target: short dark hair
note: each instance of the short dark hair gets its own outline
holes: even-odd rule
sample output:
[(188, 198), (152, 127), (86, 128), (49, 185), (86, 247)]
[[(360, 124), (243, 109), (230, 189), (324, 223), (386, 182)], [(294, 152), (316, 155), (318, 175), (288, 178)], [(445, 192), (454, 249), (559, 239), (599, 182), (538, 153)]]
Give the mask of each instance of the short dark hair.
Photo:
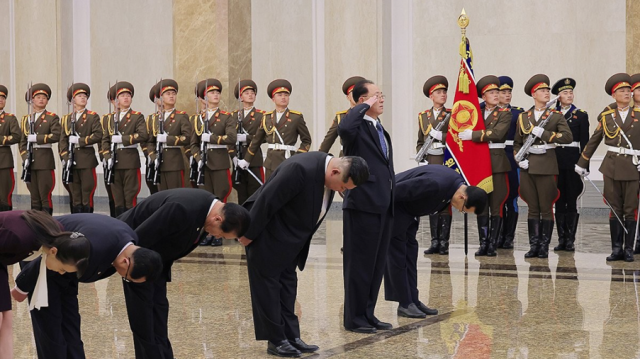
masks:
[(363, 184), (368, 180), (369, 176), (369, 168), (367, 162), (363, 158), (356, 156), (345, 156), (341, 159), (347, 163), (345, 167), (347, 167), (346, 172), (342, 179), (345, 184), (350, 178), (355, 186), (359, 186)]
[(235, 203), (227, 203), (222, 207), (222, 212), (224, 219), (220, 227), (223, 232), (228, 233), (235, 233), (239, 237), (243, 237), (247, 230), (248, 230), (251, 223), (251, 219), (249, 211), (245, 208)]
[(159, 253), (146, 248), (139, 247), (132, 253), (133, 265), (129, 272), (129, 276), (133, 279), (139, 279), (144, 277), (149, 282), (153, 282), (159, 278), (163, 269), (162, 259)]
[(468, 186), (466, 189), (467, 199), (466, 204), (466, 208), (470, 208), (474, 207), (475, 209), (474, 213), (477, 215), (483, 213), (488, 201), (488, 196), (486, 191), (478, 187), (474, 186)]
[(353, 101), (357, 103), (360, 97), (368, 94), (368, 89), (366, 85), (369, 84), (373, 84), (375, 83), (370, 80), (365, 79), (356, 83), (353, 90), (352, 91), (352, 95)]

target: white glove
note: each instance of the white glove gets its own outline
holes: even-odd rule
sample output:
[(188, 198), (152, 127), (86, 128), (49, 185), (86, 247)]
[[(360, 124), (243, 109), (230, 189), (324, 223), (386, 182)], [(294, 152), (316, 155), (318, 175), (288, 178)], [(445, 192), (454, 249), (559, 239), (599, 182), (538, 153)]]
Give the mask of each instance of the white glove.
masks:
[(209, 143), (210, 142), (211, 134), (207, 133), (203, 133), (201, 137), (201, 141), (207, 143)]
[(67, 162), (66, 160), (61, 160), (61, 167), (64, 168), (65, 168), (65, 166)]
[(238, 157), (233, 157), (233, 161), (232, 159), (234, 167), (237, 167), (238, 165)]
[(29, 159), (25, 159), (24, 162), (24, 167), (27, 168), (28, 168), (30, 164)]
[(166, 143), (167, 141), (167, 134), (158, 134), (156, 138), (157, 138), (157, 142), (162, 143)]
[(69, 136), (69, 143), (72, 144), (78, 144), (79, 142), (79, 136), (77, 136), (71, 135), (73, 136)]
[(468, 129), (466, 131), (460, 132), (458, 136), (460, 140), (467, 141), (472, 139), (472, 130)]
[(105, 168), (106, 170), (107, 166), (107, 160), (105, 159), (102, 160), (103, 168)]
[(525, 170), (529, 168), (529, 161), (527, 160), (523, 160), (524, 161), (520, 161), (518, 164), (520, 168), (525, 169)]
[(536, 126), (535, 126), (532, 131), (533, 135), (539, 138), (541, 137), (544, 132), (544, 129), (542, 127)]
[(237, 140), (240, 142), (245, 142), (247, 141), (247, 137), (246, 134), (238, 134), (237, 136)]
[(111, 158), (110, 157), (107, 161), (107, 168), (112, 168), (113, 164), (113, 159)]
[(33, 143), (37, 142), (37, 135), (35, 134), (29, 134), (27, 140), (28, 138), (28, 142)]
[(426, 161), (422, 161), (418, 163), (418, 166), (421, 166), (428, 165), (428, 161), (424, 160)]
[(430, 136), (439, 141), (442, 141), (442, 132), (440, 131), (436, 131), (435, 129), (431, 129), (431, 131), (429, 133)]
[(120, 135), (113, 135), (111, 139), (111, 142), (118, 144), (122, 143), (122, 136)]
[(247, 161), (243, 159), (238, 161), (238, 166), (243, 169), (245, 170), (248, 169), (249, 165), (249, 161), (248, 163)]
[(575, 172), (581, 176), (588, 176), (590, 172), (589, 172), (584, 168), (581, 167), (576, 164), (575, 167)]

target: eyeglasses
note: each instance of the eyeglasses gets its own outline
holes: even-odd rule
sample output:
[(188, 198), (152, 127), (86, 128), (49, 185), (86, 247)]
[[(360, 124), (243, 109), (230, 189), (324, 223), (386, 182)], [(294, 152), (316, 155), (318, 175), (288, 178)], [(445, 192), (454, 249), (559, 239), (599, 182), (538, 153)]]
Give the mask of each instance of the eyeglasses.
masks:
[(131, 261), (131, 257), (128, 257), (128, 265), (126, 273), (124, 277), (122, 278), (123, 280), (124, 281), (128, 283), (132, 283), (131, 282), (128, 278), (127, 279), (130, 268)]
[(376, 95), (377, 95), (379, 100), (384, 100), (386, 97), (387, 96), (382, 93), (378, 93), (370, 95), (366, 96), (363, 96), (365, 100), (370, 98)]

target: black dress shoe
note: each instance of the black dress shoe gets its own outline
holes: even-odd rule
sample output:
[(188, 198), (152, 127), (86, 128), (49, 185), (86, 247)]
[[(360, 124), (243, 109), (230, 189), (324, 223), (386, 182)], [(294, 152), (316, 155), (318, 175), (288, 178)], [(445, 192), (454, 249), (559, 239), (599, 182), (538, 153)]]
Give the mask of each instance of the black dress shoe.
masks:
[(201, 246), (206, 246), (210, 245), (213, 240), (214, 239), (210, 236), (207, 236), (201, 240), (199, 244)]
[(301, 352), (304, 353), (311, 353), (316, 351), (320, 348), (319, 347), (315, 345), (309, 345), (307, 344), (299, 338), (295, 338), (295, 339), (289, 341), (290, 344)]
[(352, 332), (359, 333), (363, 333), (367, 334), (376, 333), (377, 331), (375, 327), (374, 327), (362, 326), (364, 327), (360, 327), (348, 329), (346, 329)]
[(426, 314), (417, 308), (417, 307), (413, 302), (406, 307), (399, 306), (397, 310), (397, 315), (400, 316), (408, 318), (425, 318)]
[(215, 237), (212, 239), (211, 246), (221, 246), (223, 245), (222, 238), (215, 238)]
[(390, 330), (393, 328), (392, 324), (384, 322), (379, 322), (374, 325), (376, 329), (381, 330)]
[(416, 305), (419, 310), (423, 312), (427, 315), (436, 315), (438, 314), (438, 310), (427, 307), (426, 305), (421, 302), (420, 302), (417, 304)]
[(290, 344), (288, 340), (284, 340), (276, 343), (269, 341), (268, 345), (267, 354), (283, 357), (301, 357), (301, 352)]

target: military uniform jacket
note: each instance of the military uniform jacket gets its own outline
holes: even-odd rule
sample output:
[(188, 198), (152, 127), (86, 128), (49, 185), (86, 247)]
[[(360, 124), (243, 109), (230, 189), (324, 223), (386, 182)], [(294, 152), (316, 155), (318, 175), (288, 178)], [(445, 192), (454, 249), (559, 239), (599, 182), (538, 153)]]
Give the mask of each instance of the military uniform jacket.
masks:
[[(301, 153), (308, 152), (311, 145), (311, 136), (301, 113), (293, 110), (286, 109), (277, 125), (277, 116), (275, 111), (265, 113), (263, 117), (262, 124), (258, 130), (249, 147), (245, 160), (251, 162), (259, 147), (264, 142), (271, 144), (281, 144), (289, 146), (295, 146), (299, 135), (301, 143), (296, 153)], [(285, 151), (268, 149), (266, 159), (264, 163), (265, 167), (273, 170), (279, 166), (285, 159)], [(278, 131), (284, 143), (281, 142), (276, 131)]]
[[(562, 114), (554, 110), (548, 109), (540, 116), (539, 122), (535, 120), (534, 110), (521, 113), (518, 120), (518, 126), (514, 140), (514, 157), (520, 149), (535, 125), (544, 121), (550, 115), (550, 119), (544, 127), (544, 132), (541, 138), (537, 138), (533, 144), (537, 146), (547, 144), (564, 144), (571, 143), (573, 139), (572, 134)], [(559, 174), (557, 161), (554, 149), (547, 149), (545, 154), (529, 154), (526, 158), (529, 162), (529, 167), (527, 173), (535, 175), (555, 175)]]
[(11, 145), (19, 143), (21, 138), (20, 126), (15, 115), (2, 111), (0, 114), (0, 169), (10, 168), (14, 167), (13, 155), (11, 149)]
[(588, 115), (585, 111), (578, 109), (572, 104), (571, 108), (563, 115), (572, 133), (574, 142), (578, 142), (580, 147), (560, 147), (556, 148), (556, 154), (559, 168), (562, 170), (574, 170), (574, 167), (580, 157), (581, 150), (584, 149), (589, 139), (589, 120)]
[[(210, 144), (215, 145), (226, 146), (235, 145), (237, 138), (236, 126), (237, 122), (230, 113), (217, 109), (209, 119)], [(228, 147), (223, 147), (219, 148), (211, 148), (207, 150), (207, 167), (211, 170), (225, 170), (230, 168), (230, 160), (228, 151)], [(193, 126), (194, 130), (191, 139), (191, 152), (196, 160), (199, 161), (201, 157), (200, 151), (201, 141), (201, 136), (204, 132), (204, 122), (202, 116), (208, 114), (204, 111), (203, 115), (192, 116)]]
[[(509, 109), (496, 107), (491, 113), (488, 118), (485, 118), (485, 130), (473, 131), (472, 136), (472, 142), (503, 143), (506, 141), (507, 136), (511, 123), (511, 113)], [(502, 173), (511, 171), (511, 167), (505, 151), (501, 148), (490, 149), (492, 173)]]
[[(138, 145), (133, 148), (119, 148), (123, 146), (131, 146), (146, 142), (148, 138), (144, 115), (137, 111), (129, 110), (126, 114), (119, 119), (118, 130), (122, 137), (122, 143), (117, 150), (117, 161), (114, 165), (114, 169), (139, 169), (141, 166)], [(114, 114), (109, 114), (103, 121), (103, 128), (102, 149), (103, 157), (108, 160), (111, 156), (110, 152), (111, 140), (111, 136), (115, 134), (115, 129)]]
[[(167, 134), (167, 141), (164, 145), (162, 162), (160, 168), (161, 171), (183, 171), (185, 167), (183, 156), (183, 146), (189, 146), (192, 133), (192, 127), (188, 115), (183, 111), (178, 111), (174, 110), (164, 121), (163, 125), (164, 133)], [(159, 116), (156, 114), (149, 116), (151, 119), (148, 123), (147, 128), (150, 129), (146, 150), (151, 159), (154, 161), (157, 155), (156, 150), (157, 143), (156, 139), (160, 129)]]
[[(75, 129), (76, 133), (79, 138), (78, 144), (74, 145), (74, 169), (86, 169), (95, 168), (98, 164), (93, 144), (100, 146), (103, 133), (99, 115), (93, 111), (85, 110), (75, 121)], [(66, 161), (69, 159), (69, 136), (72, 135), (72, 114), (63, 115), (61, 126), (62, 128), (59, 149), (61, 158)]]
[[(242, 126), (246, 133), (248, 133), (246, 143), (242, 143), (243, 157), (241, 158), (246, 158), (249, 146), (261, 126), (265, 111), (253, 108), (242, 120)], [(255, 154), (250, 162), (250, 167), (262, 167), (263, 163), (263, 158), (261, 148), (258, 147)], [(229, 145), (229, 153), (232, 158), (236, 156), (236, 146), (235, 143), (233, 145)], [(232, 119), (236, 119), (236, 132), (240, 134), (237, 121), (238, 117), (238, 111), (234, 111), (231, 115)]]
[[(633, 149), (640, 150), (640, 126), (638, 121), (640, 118), (640, 110), (634, 109), (629, 111), (625, 122), (623, 123), (617, 108), (611, 110), (605, 111), (599, 116), (599, 122), (597, 127), (584, 149), (578, 161), (577, 165), (586, 169), (595, 151), (604, 137), (605, 145), (609, 146), (630, 149), (629, 145), (619, 131), (623, 131), (633, 146)], [(637, 181), (639, 178), (638, 169), (633, 163), (633, 156), (607, 151), (605, 155), (599, 170), (604, 175), (618, 181)]]
[[(320, 146), (319, 151), (322, 152), (329, 153), (330, 150), (335, 141), (338, 137), (338, 126), (342, 118), (343, 118), (348, 114), (349, 110), (345, 110), (337, 113), (336, 114), (332, 123), (332, 124)], [(340, 153), (342, 157), (342, 139), (341, 142), (341, 149)]]
[[(418, 130), (418, 139), (416, 148), (416, 152), (420, 151), (425, 142), (425, 139), (428, 138), (430, 130), (436, 127), (439, 123), (443, 121), (447, 113), (451, 113), (451, 109), (443, 108), (436, 119), (434, 116), (433, 108), (422, 112), (418, 115), (419, 132)], [(446, 137), (448, 126), (446, 123), (441, 129), (443, 133), (442, 141), (439, 141), (435, 138), (432, 143), (432, 146), (438, 143), (444, 145), (446, 142)], [(425, 156), (422, 160), (426, 159), (427, 154), (425, 151)]]
[[(44, 110), (40, 116), (35, 121), (34, 128), (34, 132), (37, 136), (37, 145), (48, 145), (59, 142), (61, 129), (58, 116), (54, 113)], [(31, 170), (40, 170), (55, 169), (55, 163), (52, 148), (37, 148), (33, 147), (33, 161), (31, 164)], [(20, 141), (20, 152), (23, 162), (27, 157), (27, 140), (30, 129), (29, 121), (31, 116), (23, 116), (22, 121), (22, 137)]]

